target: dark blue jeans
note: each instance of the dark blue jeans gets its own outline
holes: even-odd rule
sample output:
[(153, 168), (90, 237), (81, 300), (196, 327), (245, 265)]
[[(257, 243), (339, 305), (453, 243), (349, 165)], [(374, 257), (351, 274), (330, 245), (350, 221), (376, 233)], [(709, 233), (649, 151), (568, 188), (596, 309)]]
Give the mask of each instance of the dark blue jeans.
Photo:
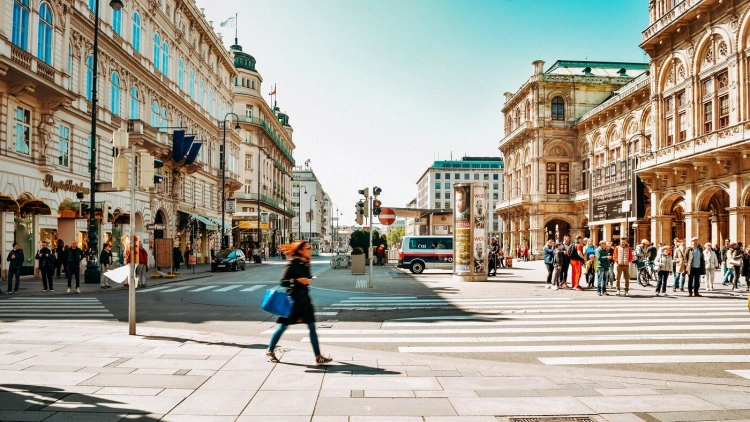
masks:
[(658, 270), (658, 276), (656, 288), (656, 293), (666, 293), (666, 288), (668, 281), (669, 275), (669, 271), (665, 270), (665, 271), (660, 270), (659, 272)]
[[(19, 267), (10, 267), (8, 271), (8, 292), (14, 291), (17, 292), (19, 288), (20, 280), (20, 276), (21, 268)], [(15, 285), (15, 289), (12, 288), (12, 282), (14, 275), (16, 279)]]
[[(317, 336), (315, 326), (315, 322), (307, 324), (310, 334), (310, 342), (316, 357), (321, 355), (319, 347), (318, 337)], [(283, 333), (289, 326), (281, 324), (274, 333), (271, 338), (268, 348), (270, 350), (274, 350)]]

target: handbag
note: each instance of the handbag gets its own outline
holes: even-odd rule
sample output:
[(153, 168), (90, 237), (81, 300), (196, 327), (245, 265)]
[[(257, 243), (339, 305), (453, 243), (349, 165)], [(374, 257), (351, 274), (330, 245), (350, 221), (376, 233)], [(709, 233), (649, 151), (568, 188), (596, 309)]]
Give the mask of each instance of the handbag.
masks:
[(266, 290), (261, 306), (262, 309), (268, 312), (281, 317), (289, 317), (292, 311), (294, 300), (282, 289), (275, 288)]
[(727, 258), (727, 265), (732, 266), (740, 266), (742, 265), (742, 261), (737, 259), (736, 260), (734, 256)]

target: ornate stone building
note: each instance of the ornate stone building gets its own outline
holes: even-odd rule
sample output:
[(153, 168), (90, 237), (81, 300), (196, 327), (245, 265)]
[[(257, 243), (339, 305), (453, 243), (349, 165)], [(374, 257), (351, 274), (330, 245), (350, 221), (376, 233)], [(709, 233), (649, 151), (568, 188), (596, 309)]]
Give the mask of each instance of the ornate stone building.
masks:
[[(9, 249), (12, 241), (18, 241), (31, 257), (42, 239), (86, 242), (87, 224), (79, 213), (77, 193), (88, 200), (91, 142), (97, 142), (96, 179), (99, 184), (112, 181), (112, 132), (126, 128), (137, 147), (164, 161), (163, 182), (148, 190), (138, 190), (135, 210), (131, 209), (128, 192), (97, 193), (97, 199), (108, 206), (107, 222), (101, 225), (100, 242), (112, 242), (117, 256), (120, 252), (119, 238), (131, 223), (146, 242), (158, 237), (173, 238), (182, 249), (191, 241), (199, 259), (207, 259), (209, 250), (219, 243), (221, 177), (219, 148), (223, 133), (217, 124), (232, 107), (232, 83), (236, 75), (234, 60), (193, 0), (125, 0), (122, 10), (113, 11), (105, 0), (101, 2), (98, 50), (98, 83), (97, 138), (91, 141), (91, 120), (93, 72), (94, 0), (3, 0), (0, 4), (0, 100), (0, 208), (2, 212), (0, 254)], [(181, 127), (203, 145), (193, 165), (172, 160), (174, 129)], [(237, 189), (240, 135), (228, 131), (227, 192)], [(147, 231), (147, 223), (164, 224), (165, 230)], [(33, 270), (33, 259), (28, 262), (27, 273)]]

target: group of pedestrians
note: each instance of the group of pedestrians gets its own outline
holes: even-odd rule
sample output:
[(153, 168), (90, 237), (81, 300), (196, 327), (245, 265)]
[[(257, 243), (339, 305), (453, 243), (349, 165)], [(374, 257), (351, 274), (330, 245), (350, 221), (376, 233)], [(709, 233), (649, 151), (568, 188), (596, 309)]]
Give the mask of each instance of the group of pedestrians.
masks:
[[(584, 239), (579, 235), (574, 243), (569, 236), (565, 236), (562, 243), (548, 242), (544, 249), (544, 261), (547, 268), (547, 288), (557, 290), (561, 288), (584, 289), (580, 284), (581, 278), (587, 281), (586, 290), (596, 287), (598, 295), (609, 295), (607, 288), (613, 288), (617, 295), (629, 295), (630, 279), (630, 264), (634, 263), (639, 272), (645, 266), (656, 275), (656, 296), (667, 295), (667, 286), (672, 276), (672, 292), (684, 292), (686, 281), (689, 297), (700, 297), (701, 282), (705, 281), (705, 291), (714, 291), (715, 272), (722, 268), (722, 285), (732, 285), (732, 291), (738, 291), (742, 285), (740, 277), (745, 276), (745, 288), (750, 292), (750, 247), (744, 249), (741, 242), (731, 242), (728, 238), (721, 249), (710, 243), (701, 244), (698, 237), (694, 237), (688, 242), (676, 238), (671, 245), (663, 244), (656, 245), (645, 238), (633, 248), (625, 237), (611, 242), (602, 240), (596, 248), (592, 239)], [(570, 272), (570, 286), (567, 280)]]

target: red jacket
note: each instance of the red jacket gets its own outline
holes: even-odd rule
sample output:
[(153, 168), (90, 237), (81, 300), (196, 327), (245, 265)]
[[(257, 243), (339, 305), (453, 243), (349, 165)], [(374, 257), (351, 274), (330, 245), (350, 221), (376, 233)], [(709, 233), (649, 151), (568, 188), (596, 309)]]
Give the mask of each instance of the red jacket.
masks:
[[(138, 262), (140, 264), (147, 264), (148, 262), (148, 254), (144, 247), (139, 247), (139, 251)], [(128, 249), (125, 253), (125, 257), (124, 261), (129, 264), (130, 262), (130, 252)]]

